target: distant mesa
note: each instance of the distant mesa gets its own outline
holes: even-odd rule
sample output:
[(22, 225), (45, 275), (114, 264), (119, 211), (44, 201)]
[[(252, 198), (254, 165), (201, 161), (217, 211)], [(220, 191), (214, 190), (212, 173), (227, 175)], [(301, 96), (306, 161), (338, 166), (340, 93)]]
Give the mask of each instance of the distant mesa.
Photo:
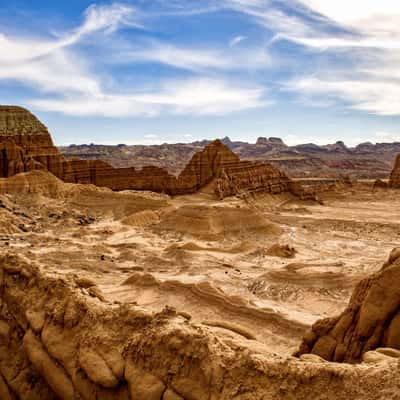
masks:
[[(262, 191), (272, 193), (290, 192), (305, 199), (314, 199), (314, 195), (289, 179), (285, 174), (271, 164), (260, 162), (242, 161), (220, 140), (215, 140), (194, 155), (179, 176), (170, 175), (165, 169), (153, 166), (143, 167), (140, 171), (133, 168), (115, 168), (104, 161), (72, 158), (66, 159), (54, 145), (47, 129), (34, 115), (24, 108), (13, 106), (0, 106), (0, 177), (9, 177), (19, 173), (39, 169), (47, 170), (65, 182), (89, 184), (110, 188), (114, 190), (146, 190), (174, 195), (194, 193), (206, 186), (220, 198), (247, 192), (255, 192)], [(269, 143), (281, 143), (280, 139), (270, 137)], [(224, 142), (230, 142), (230, 138), (224, 138)]]
[(370, 153), (375, 151), (375, 146), (373, 143), (369, 142), (363, 142), (356, 146), (354, 150), (358, 153)]
[(277, 137), (272, 137), (268, 138), (264, 137), (259, 137), (256, 142), (256, 145), (268, 146), (272, 146), (276, 145), (281, 146), (286, 146), (282, 139)]
[[(373, 143), (366, 142), (354, 147), (349, 147), (342, 141), (326, 145), (319, 145), (311, 143), (288, 146), (278, 137), (259, 137), (255, 143), (234, 140), (226, 136), (220, 141), (239, 156), (241, 160), (260, 161), (266, 161), (285, 173), (292, 178), (304, 178), (311, 177), (341, 179), (342, 176), (347, 175), (354, 179), (387, 179), (391, 172), (393, 163), (397, 154), (400, 153), (400, 143)], [(114, 145), (103, 145), (99, 144), (94, 146), (85, 145), (60, 147), (60, 151), (67, 158), (77, 157), (87, 159), (102, 160), (116, 168), (134, 167), (139, 169), (147, 165), (153, 165), (165, 169), (168, 173), (178, 176), (195, 153), (210, 144), (210, 139), (188, 143), (176, 143), (152, 145), (128, 145), (121, 147)]]
[(349, 151), (349, 150), (346, 146), (343, 141), (337, 141), (337, 142), (333, 144), (329, 144), (325, 146), (321, 146), (331, 152), (344, 153), (348, 153)]
[(296, 150), (309, 153), (315, 153), (328, 152), (328, 149), (324, 148), (313, 143), (308, 143), (304, 144), (300, 144), (292, 147)]

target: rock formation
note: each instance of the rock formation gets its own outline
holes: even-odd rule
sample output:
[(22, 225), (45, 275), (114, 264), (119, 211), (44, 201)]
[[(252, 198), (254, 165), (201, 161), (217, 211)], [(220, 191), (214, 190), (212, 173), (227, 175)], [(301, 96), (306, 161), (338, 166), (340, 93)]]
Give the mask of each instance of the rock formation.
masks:
[(395, 188), (400, 188), (400, 154), (399, 154), (396, 159), (394, 167), (390, 177), (389, 184), (390, 187)]
[(384, 386), (386, 398), (397, 398), (400, 375), (392, 362), (378, 371), (357, 366), (328, 364), (316, 357), (297, 360), (293, 358), (281, 358), (266, 352), (259, 346), (251, 347), (254, 341), (245, 339), (246, 333), (239, 330), (234, 339), (231, 334), (225, 339), (218, 335), (208, 326), (191, 322), (190, 317), (167, 307), (162, 312), (152, 313), (132, 304), (115, 304), (105, 301), (94, 282), (72, 274), (64, 275), (46, 272), (25, 258), (12, 253), (0, 256), (0, 289), (1, 297), (0, 320), (0, 399), (5, 400), (81, 399), (86, 400), (102, 399), (109, 400), (164, 400), (295, 399), (302, 400), (319, 398), (342, 400), (380, 399)]
[(287, 147), (283, 141), (282, 139), (275, 137), (265, 138), (267, 137), (259, 137), (256, 142), (256, 145), (262, 146), (266, 146), (271, 148), (287, 148)]
[(305, 336), (299, 350), (298, 354), (311, 353), (328, 360), (340, 362), (355, 362), (360, 360), (365, 353), (380, 347), (389, 347), (400, 350), (400, 248), (395, 248), (391, 253), (388, 260), (379, 272), (363, 280), (356, 286), (348, 306), (340, 316), (317, 321), (312, 327), (311, 331)]
[(21, 172), (25, 172), (37, 169), (45, 169), (66, 182), (75, 183), (93, 184), (117, 190), (135, 189), (166, 193), (172, 195), (193, 193), (212, 182), (216, 194), (220, 198), (246, 192), (266, 191), (272, 193), (290, 192), (303, 198), (313, 198), (313, 194), (303, 191), (299, 185), (295, 185), (286, 175), (268, 163), (254, 163), (247, 161), (243, 161), (218, 139), (200, 151), (195, 154), (178, 177), (170, 174), (164, 169), (152, 166), (144, 167), (140, 170), (133, 168), (114, 168), (107, 163), (99, 160), (66, 159), (53, 144), (51, 137), (46, 127), (33, 115), (28, 111), (20, 107), (8, 106), (0, 106), (0, 177), (9, 177)]
[(218, 196), (222, 198), (243, 192), (249, 192), (266, 191), (272, 193), (278, 193), (290, 191), (291, 185), (291, 180), (283, 173), (276, 168), (266, 163), (254, 163), (247, 161), (238, 162), (224, 167), (216, 182), (215, 190)]
[[(386, 179), (390, 173), (395, 159), (400, 150), (400, 142), (390, 143), (363, 143), (355, 147), (347, 147), (341, 142), (324, 146), (309, 144), (290, 146), (286, 145), (281, 139), (273, 137), (259, 137), (255, 143), (232, 140), (227, 136), (220, 141), (236, 153), (242, 160), (257, 161), (267, 161), (287, 174), (290, 178), (301, 178), (314, 177), (339, 179), (344, 175), (349, 175), (353, 179)], [(85, 144), (60, 147), (60, 151), (68, 158), (77, 157), (87, 159), (98, 159), (111, 164), (114, 168), (129, 167), (141, 168), (147, 165), (158, 166), (177, 176), (184, 168), (196, 151), (199, 151), (211, 143), (210, 139), (188, 143), (166, 143), (158, 145), (119, 145)]]
[(54, 146), (46, 127), (34, 116), (28, 111), (20, 107), (8, 106), (0, 106), (0, 177), (6, 177), (14, 175), (18, 173), (38, 169), (48, 169), (57, 172), (58, 167), (62, 158), (56, 147)]

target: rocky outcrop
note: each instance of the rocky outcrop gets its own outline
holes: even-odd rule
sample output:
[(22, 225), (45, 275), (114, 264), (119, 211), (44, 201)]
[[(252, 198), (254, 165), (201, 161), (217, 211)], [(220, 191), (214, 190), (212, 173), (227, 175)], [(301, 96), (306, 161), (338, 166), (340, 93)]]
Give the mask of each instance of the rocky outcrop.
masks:
[(271, 165), (266, 163), (254, 163), (247, 161), (242, 161), (234, 164), (225, 166), (221, 171), (219, 177), (215, 183), (215, 191), (220, 198), (222, 198), (245, 192), (257, 192), (261, 191), (275, 194), (285, 192), (291, 191), (291, 180), (283, 173)]
[(390, 187), (395, 188), (400, 188), (400, 154), (399, 154), (396, 159), (394, 167), (390, 177), (389, 184)]
[[(0, 177), (9, 177), (18, 173), (41, 169), (47, 170), (65, 182), (73, 183), (92, 184), (117, 190), (125, 190), (129, 189), (146, 190), (174, 195), (194, 193), (208, 184), (213, 184), (215, 193), (221, 198), (246, 192), (253, 192), (264, 191), (272, 193), (291, 192), (303, 198), (309, 198), (310, 194), (304, 195), (304, 191), (297, 185), (293, 184), (289, 178), (275, 167), (266, 163), (254, 163), (247, 161), (240, 161), (239, 157), (218, 139), (214, 141), (193, 156), (179, 176), (172, 175), (162, 168), (150, 166), (138, 170), (134, 168), (115, 168), (102, 160), (66, 159), (53, 144), (51, 137), (46, 127), (33, 115), (28, 111), (20, 107), (2, 106), (0, 110)], [(270, 138), (271, 143), (277, 141)]]
[(261, 146), (265, 146), (271, 148), (271, 149), (276, 148), (287, 148), (287, 147), (281, 138), (273, 137), (268, 138), (264, 137), (259, 137), (256, 142), (256, 145)]
[(356, 287), (345, 311), (338, 317), (324, 319), (316, 322), (309, 333), (304, 338), (300, 348), (298, 354), (311, 353), (328, 360), (340, 362), (355, 362), (360, 360), (365, 353), (380, 347), (388, 347), (400, 350), (400, 248), (395, 248), (391, 253), (388, 260), (379, 272), (366, 279), (362, 280)]
[(243, 333), (218, 336), (218, 328), (191, 322), (189, 317), (167, 307), (160, 313), (150, 313), (132, 304), (117, 304), (105, 302), (93, 282), (83, 281), (76, 276), (45, 272), (22, 257), (10, 253), (0, 257), (0, 399), (5, 400), (40, 400), (44, 399), (87, 400), (103, 399), (107, 400), (176, 400), (285, 399), (294, 398), (301, 400), (318, 398), (342, 400), (353, 399), (381, 399), (383, 394), (388, 398), (396, 398), (400, 383), (396, 359), (379, 370), (358, 366), (327, 364), (317, 357), (303, 359), (283, 358), (267, 353), (260, 345), (251, 347), (254, 341), (243, 338)]
[(321, 146), (325, 148), (330, 152), (345, 153), (347, 153), (349, 152), (349, 150), (346, 146), (343, 141), (337, 141), (337, 142), (333, 144), (329, 144), (325, 146)]
[[(98, 186), (108, 187), (114, 190), (124, 190), (128, 189), (147, 190), (166, 193), (172, 195), (187, 194), (194, 193), (211, 183), (216, 194), (221, 198), (245, 192), (265, 191), (272, 193), (278, 193), (292, 191), (292, 183), (288, 177), (270, 164), (240, 161), (237, 155), (235, 154), (219, 140), (215, 140), (201, 151), (197, 152), (192, 158), (178, 177), (171, 175), (163, 169), (155, 167), (145, 167), (138, 171), (133, 168), (122, 168), (116, 169), (104, 162), (97, 160), (69, 160), (64, 163), (64, 173), (60, 178), (67, 182), (80, 183), (92, 183)], [(293, 190), (297, 195), (298, 190)]]
[(62, 173), (61, 165), (63, 158), (53, 143), (50, 135), (46, 127), (32, 114), (27, 110), (20, 107), (10, 106), (0, 106), (0, 177), (6, 177), (36, 169), (47, 169), (58, 175)]

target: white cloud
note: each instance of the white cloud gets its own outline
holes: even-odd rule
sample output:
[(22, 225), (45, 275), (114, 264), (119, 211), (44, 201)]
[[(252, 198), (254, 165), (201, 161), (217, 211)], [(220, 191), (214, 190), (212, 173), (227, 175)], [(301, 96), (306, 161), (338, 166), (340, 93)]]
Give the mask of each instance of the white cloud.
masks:
[(84, 36), (101, 31), (107, 34), (121, 26), (135, 24), (133, 20), (134, 12), (133, 8), (117, 4), (112, 4), (108, 6), (90, 6), (85, 13), (85, 18), (81, 26), (73, 31), (53, 39), (44, 38), (27, 39), (23, 37), (11, 37), (0, 33), (0, 80), (15, 80), (34, 87), (42, 91), (58, 93), (73, 92), (79, 92), (87, 94), (99, 94), (101, 84), (99, 79), (90, 73), (84, 59), (74, 55), (73, 50), (69, 48), (79, 42)]
[[(307, 24), (303, 19), (285, 12), (278, 8), (268, 0), (224, 0), (223, 5), (230, 9), (247, 15), (253, 18), (259, 24), (270, 31), (289, 34), (294, 37), (301, 37), (314, 32), (314, 28), (311, 24)], [(289, 8), (293, 2), (289, 1), (283, 1), (282, 4), (288, 3)]]
[(367, 80), (332, 80), (330, 81), (314, 77), (306, 77), (308, 78), (294, 79), (287, 84), (287, 89), (311, 95), (332, 96), (349, 103), (351, 108), (358, 110), (385, 116), (396, 115), (400, 115), (400, 105), (399, 84), (394, 82), (377, 81)]
[(60, 98), (38, 99), (31, 101), (31, 105), (42, 110), (60, 112), (71, 115), (101, 115), (111, 117), (134, 116), (156, 116), (162, 113), (171, 114), (220, 115), (271, 104), (264, 100), (264, 90), (259, 87), (246, 88), (233, 86), (226, 82), (220, 80), (200, 79), (192, 79), (190, 80), (170, 80), (163, 83), (157, 90), (127, 95), (100, 93), (87, 97), (80, 95), (71, 95)]
[(138, 43), (135, 47), (114, 48), (114, 52), (121, 50), (120, 58), (132, 62), (155, 62), (190, 70), (202, 75), (189, 79), (167, 80), (158, 84), (154, 82), (152, 89), (136, 86), (123, 88), (123, 95), (119, 90), (106, 88), (104, 77), (94, 74), (91, 70), (92, 61), (89, 53), (85, 53), (85, 57), (79, 57), (75, 51), (75, 46), (81, 43), (87, 35), (110, 34), (122, 26), (140, 27), (136, 20), (136, 10), (128, 5), (112, 4), (107, 6), (92, 6), (87, 9), (82, 24), (70, 32), (51, 39), (29, 39), (0, 35), (0, 80), (17, 81), (46, 93), (46, 97), (37, 96), (29, 102), (36, 109), (59, 112), (71, 115), (95, 115), (112, 117), (129, 116), (156, 116), (162, 113), (175, 114), (218, 115), (261, 106), (267, 103), (263, 100), (264, 90), (256, 85), (249, 87), (230, 83), (223, 78), (206, 79), (207, 70), (220, 70), (242, 68), (262, 68), (269, 65), (270, 60), (267, 53), (263, 50), (246, 49), (241, 52), (229, 52), (225, 50), (180, 48), (174, 45), (155, 41)]
[[(288, 18), (295, 21), (294, 26), (306, 24), (308, 28), (296, 29), (288, 29), (284, 26), (286, 17), (275, 14), (275, 18), (280, 22), (275, 24), (278, 33), (273, 40), (286, 39), (310, 47), (320, 49), (361, 47), (359, 48), (400, 49), (400, 3), (396, 0), (364, 0), (360, 2), (344, 0), (299, 0), (305, 7), (303, 16), (292, 16)], [(320, 14), (325, 18), (322, 26), (316, 23), (316, 13)], [(324, 29), (330, 26), (335, 29)], [(287, 4), (293, 3), (288, 0)]]
[(263, 48), (253, 49), (242, 49), (239, 51), (212, 49), (201, 49), (178, 47), (174, 45), (158, 42), (149, 42), (137, 49), (132, 49), (124, 53), (121, 62), (154, 62), (194, 71), (199, 71), (207, 69), (226, 70), (255, 69), (262, 69), (271, 66), (272, 61), (268, 53)]
[(113, 3), (115, 4), (99, 6), (94, 4), (87, 8), (85, 12), (85, 22), (76, 30), (75, 35), (78, 39), (80, 36), (101, 30), (105, 30), (108, 32), (112, 32), (116, 30), (121, 26), (142, 27), (142, 25), (134, 18), (136, 11), (133, 7), (123, 4)]
[[(254, 72), (274, 65), (266, 49), (238, 46), (247, 36), (236, 36), (224, 47), (186, 47), (154, 40), (143, 40), (128, 44), (114, 41), (114, 35), (109, 35), (121, 27), (142, 28), (139, 20), (144, 14), (129, 5), (116, 3), (102, 6), (94, 5), (86, 10), (82, 23), (74, 29), (52, 38), (29, 38), (0, 34), (0, 80), (14, 80), (38, 89), (47, 97), (36, 96), (30, 103), (41, 110), (61, 112), (72, 115), (103, 115), (111, 117), (140, 115), (155, 116), (163, 113), (174, 114), (218, 115), (267, 105), (264, 88), (260, 84), (242, 85), (224, 77), (223, 73), (236, 73), (242, 70), (252, 70), (252, 79), (259, 79)], [(283, 39), (295, 42), (312, 50), (335, 52), (339, 58), (321, 64), (312, 76), (301, 76), (287, 83), (284, 88), (298, 93), (311, 104), (329, 103), (332, 99), (341, 99), (351, 108), (381, 115), (400, 115), (400, 74), (398, 66), (400, 59), (400, 2), (388, 0), (364, 0), (362, 5), (346, 0), (283, 0), (279, 3), (268, 0), (223, 0), (206, 2), (202, 9), (195, 8), (196, 1), (190, 2), (192, 9), (184, 2), (174, 10), (175, 15), (188, 15), (225, 8), (247, 15), (274, 35), (270, 44)], [(106, 74), (96, 75), (94, 66), (98, 59), (92, 59), (89, 51), (82, 58), (74, 48), (81, 43), (91, 34), (102, 50), (103, 40), (108, 34), (113, 52), (107, 53), (107, 63), (158, 63), (186, 70), (192, 78), (154, 82), (151, 89), (141, 87), (137, 84), (131, 87), (123, 87), (123, 95), (116, 87), (112, 88)], [(337, 68), (338, 59), (353, 66), (347, 70)], [(326, 20), (326, 24), (319, 25), (315, 12), (322, 14)], [(285, 12), (285, 7), (296, 8), (296, 13)], [(329, 21), (337, 28), (328, 31)], [(298, 8), (299, 3), (309, 8)], [(352, 52), (355, 46), (360, 53)]]
[(230, 47), (233, 47), (237, 45), (243, 41), (247, 39), (247, 36), (243, 36), (239, 35), (232, 38), (229, 43)]
[(314, 10), (333, 20), (343, 24), (353, 25), (361, 21), (365, 21), (384, 15), (396, 15), (400, 16), (400, 4), (398, 0), (362, 0), (362, 2), (343, 0), (302, 0), (302, 2)]
[[(266, 28), (275, 32), (271, 44), (281, 40), (288, 40), (320, 53), (327, 51), (329, 55), (322, 63), (317, 63), (313, 75), (293, 77), (287, 84), (287, 88), (300, 94), (301, 98), (307, 102), (319, 103), (321, 99), (325, 100), (339, 99), (345, 102), (349, 108), (379, 115), (400, 115), (400, 84), (398, 68), (400, 57), (400, 3), (396, 0), (367, 0), (360, 2), (344, 0), (302, 0), (298, 3), (288, 0), (281, 3), (295, 8), (300, 12), (288, 15), (283, 10), (271, 10), (271, 2), (260, 0), (255, 0), (249, 3), (243, 0), (226, 0), (236, 4), (235, 8), (253, 16), (260, 24), (265, 23)], [(297, 4), (304, 4), (303, 8), (298, 8)]]
[(58, 50), (43, 58), (34, 58), (30, 60), (9, 65), (0, 64), (0, 80), (13, 80), (21, 82), (45, 92), (78, 92), (91, 93), (95, 94), (100, 92), (100, 82), (88, 72), (84, 64), (71, 54), (65, 51)]
[(321, 50), (347, 48), (370, 48), (400, 50), (400, 40), (389, 40), (371, 37), (347, 38), (349, 37), (300, 37), (284, 34), (278, 34), (274, 36), (273, 41), (276, 41), (284, 39), (309, 47)]
[(108, 6), (99, 6), (93, 5), (88, 8), (85, 13), (85, 18), (82, 24), (76, 29), (71, 32), (61, 35), (56, 39), (40, 38), (10, 37), (0, 32), (0, 65), (11, 66), (18, 63), (35, 60), (49, 55), (56, 51), (75, 44), (79, 42), (84, 36), (100, 31), (107, 33), (111, 33), (119, 27), (124, 25), (135, 26), (140, 26), (133, 19), (135, 11), (132, 7), (125, 6), (117, 4), (112, 4)]

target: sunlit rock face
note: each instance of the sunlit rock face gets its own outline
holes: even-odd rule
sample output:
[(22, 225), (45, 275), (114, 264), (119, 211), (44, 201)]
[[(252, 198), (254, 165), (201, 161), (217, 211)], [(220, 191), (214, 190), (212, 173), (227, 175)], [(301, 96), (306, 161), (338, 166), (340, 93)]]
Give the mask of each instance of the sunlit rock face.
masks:
[(27, 110), (20, 107), (12, 106), (0, 106), (0, 177), (6, 177), (36, 169), (47, 169), (56, 174), (61, 174), (61, 165), (63, 158), (54, 145), (47, 129), (36, 117)]
[(394, 248), (387, 261), (379, 272), (359, 282), (354, 291), (348, 306), (340, 316), (332, 318), (328, 318), (317, 321), (310, 332), (306, 334), (300, 347), (299, 354), (310, 353), (317, 355), (327, 360), (339, 362), (343, 361), (352, 362), (361, 360), (364, 354), (377, 348), (388, 347), (400, 350), (400, 289), (399, 285), (400, 279), (400, 248)]

